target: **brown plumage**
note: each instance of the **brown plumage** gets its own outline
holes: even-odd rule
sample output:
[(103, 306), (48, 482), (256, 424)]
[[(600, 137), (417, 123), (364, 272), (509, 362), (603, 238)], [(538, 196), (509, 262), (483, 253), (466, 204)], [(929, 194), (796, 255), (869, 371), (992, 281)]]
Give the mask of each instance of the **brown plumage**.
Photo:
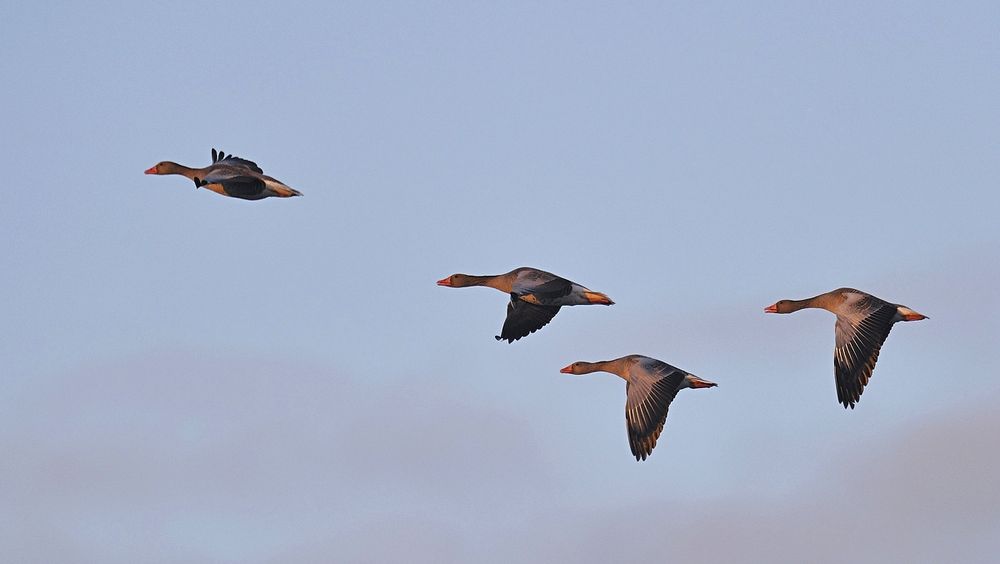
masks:
[(184, 176), (192, 180), (197, 188), (202, 187), (221, 195), (248, 200), (257, 200), (269, 197), (286, 197), (301, 196), (300, 192), (269, 176), (263, 174), (263, 170), (254, 162), (217, 151), (212, 148), (212, 164), (206, 167), (195, 169), (169, 161), (163, 161), (146, 170), (144, 174), (169, 175), (174, 174)]
[(612, 306), (614, 302), (603, 293), (595, 292), (559, 276), (535, 268), (521, 267), (500, 275), (477, 276), (462, 274), (455, 274), (437, 281), (439, 286), (454, 287), (485, 286), (493, 288), (510, 295), (506, 318), (500, 335), (496, 336), (496, 340), (506, 340), (510, 343), (528, 335), (547, 325), (563, 306), (598, 304)]
[(835, 378), (839, 402), (846, 407), (854, 408), (871, 377), (882, 346), (893, 326), (897, 321), (914, 321), (927, 318), (905, 306), (890, 303), (864, 292), (849, 288), (841, 288), (814, 297), (802, 300), (782, 300), (764, 309), (766, 313), (792, 313), (801, 309), (812, 308), (826, 309), (838, 316), (835, 327), (836, 341), (834, 356)]
[(662, 431), (670, 404), (681, 389), (713, 387), (717, 385), (656, 359), (640, 355), (630, 355), (609, 361), (591, 362), (578, 361), (563, 368), (561, 373), (584, 374), (600, 371), (616, 374), (627, 382), (626, 425), (630, 449), (637, 461), (645, 460), (652, 452)]

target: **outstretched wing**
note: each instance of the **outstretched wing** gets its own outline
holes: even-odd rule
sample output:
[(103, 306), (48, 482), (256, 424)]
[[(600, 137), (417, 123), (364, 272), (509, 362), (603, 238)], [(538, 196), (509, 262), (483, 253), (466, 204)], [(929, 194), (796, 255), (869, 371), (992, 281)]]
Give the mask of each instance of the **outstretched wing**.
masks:
[(223, 164), (233, 166), (246, 168), (259, 174), (263, 174), (263, 171), (255, 162), (231, 155), (225, 155), (225, 153), (221, 151), (217, 151), (213, 147), (212, 152), (212, 160), (213, 164)]
[(200, 186), (211, 185), (216, 185), (221, 186), (226, 195), (237, 198), (255, 200), (261, 197), (266, 187), (264, 180), (260, 177), (254, 176), (226, 174), (226, 170), (231, 171), (234, 169), (223, 169), (222, 171), (215, 169), (210, 172), (204, 179), (195, 180)]
[(651, 453), (663, 428), (670, 404), (678, 392), (685, 375), (683, 371), (655, 359), (645, 359), (630, 368), (630, 377), (627, 384), (626, 423), (630, 448), (637, 461), (645, 460)]
[(506, 340), (510, 343), (534, 332), (548, 324), (560, 309), (560, 306), (537, 305), (523, 301), (515, 294), (511, 294), (511, 298), (507, 308), (507, 315), (500, 335), (496, 336), (496, 340)]
[(835, 377), (839, 402), (846, 407), (854, 408), (871, 376), (878, 358), (880, 350), (892, 327), (897, 310), (896, 306), (880, 300), (872, 309), (851, 317), (838, 314), (835, 328), (836, 336), (836, 344), (834, 356)]

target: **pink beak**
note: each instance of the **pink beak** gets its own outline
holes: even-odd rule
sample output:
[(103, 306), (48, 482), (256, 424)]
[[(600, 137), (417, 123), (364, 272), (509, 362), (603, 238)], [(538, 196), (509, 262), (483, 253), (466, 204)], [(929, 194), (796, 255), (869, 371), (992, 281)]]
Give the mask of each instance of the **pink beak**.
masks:
[(450, 280), (450, 276), (448, 277), (447, 277), (437, 281), (436, 284), (440, 286), (444, 286), (451, 287), (452, 285)]
[(764, 312), (767, 313), (778, 313), (777, 304), (774, 304), (765, 308), (764, 307)]
[(560, 370), (561, 374), (562, 373), (572, 374), (572, 365), (568, 365)]
[(150, 168), (146, 170), (145, 169), (145, 174), (157, 174), (157, 171), (156, 166), (154, 166)]

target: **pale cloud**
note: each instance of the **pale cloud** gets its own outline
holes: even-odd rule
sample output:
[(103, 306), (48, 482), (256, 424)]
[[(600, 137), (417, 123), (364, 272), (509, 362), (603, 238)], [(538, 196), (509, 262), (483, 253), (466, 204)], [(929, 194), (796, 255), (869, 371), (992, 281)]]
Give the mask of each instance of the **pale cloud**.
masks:
[[(544, 435), (515, 411), (482, 407), (451, 390), (445, 377), (439, 383), (412, 375), (400, 378), (388, 393), (375, 394), (375, 387), (327, 368), (289, 363), (164, 355), (66, 373), (5, 406), (2, 471), (0, 555), (15, 561), (320, 562), (608, 561), (673, 559), (688, 562), (982, 561), (1000, 547), (993, 533), (1000, 527), (1000, 488), (994, 487), (1000, 419), (989, 401), (965, 409), (933, 413), (909, 431), (861, 438), (847, 450), (820, 448), (801, 457), (823, 457), (814, 476), (802, 476), (805, 467), (773, 469), (772, 480), (800, 483), (790, 490), (729, 495), (705, 491), (700, 499), (673, 500), (669, 491), (686, 488), (666, 474), (647, 502), (583, 506), (570, 500), (557, 476), (568, 470), (543, 455)], [(628, 478), (606, 475), (608, 482)]]
[[(0, 519), (12, 525), (0, 539), (0, 554), (27, 560), (69, 560), (134, 561), (152, 546), (162, 547), (163, 561), (247, 561), (333, 538), (346, 554), (432, 553), (461, 559), (449, 522), (462, 529), (484, 506), (498, 507), (497, 521), (510, 517), (510, 504), (524, 504), (553, 487), (532, 428), (522, 417), (481, 406), (449, 389), (447, 378), (397, 381), (386, 393), (371, 383), (322, 367), (180, 354), (147, 357), (74, 371), (40, 384), (25, 395), (5, 401), (0, 444), (3, 448)], [(365, 549), (353, 542), (378, 531), (388, 535)]]
[[(1000, 396), (995, 393), (972, 409), (932, 415), (922, 424), (902, 434), (861, 440), (856, 447), (824, 460), (823, 471), (787, 496), (747, 496), (670, 505), (658, 502), (618, 508), (580, 511), (558, 526), (540, 524), (528, 528), (530, 541), (505, 556), (539, 561), (598, 562), (618, 561), (745, 562), (992, 562), (1000, 549), (1000, 489), (996, 477), (1000, 459), (995, 440), (1000, 434), (1000, 414), (994, 408)], [(774, 468), (773, 480), (786, 480), (782, 468)], [(526, 530), (511, 532), (510, 547)], [(802, 452), (803, 457), (815, 456), (816, 452)], [(664, 487), (670, 487), (669, 477), (664, 477)]]

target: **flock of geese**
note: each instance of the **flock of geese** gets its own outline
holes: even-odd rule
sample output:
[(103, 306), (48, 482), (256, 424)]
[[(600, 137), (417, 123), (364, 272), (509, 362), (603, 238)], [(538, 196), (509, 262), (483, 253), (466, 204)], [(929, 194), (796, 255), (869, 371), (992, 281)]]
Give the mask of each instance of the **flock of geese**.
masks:
[[(872, 374), (882, 345), (896, 322), (921, 320), (927, 317), (905, 306), (889, 302), (853, 288), (840, 288), (810, 298), (799, 300), (781, 300), (763, 309), (765, 313), (786, 314), (809, 308), (825, 309), (836, 316), (835, 333), (834, 372), (839, 403), (853, 410)], [(591, 362), (577, 361), (563, 368), (560, 372), (577, 375), (599, 372), (615, 374), (626, 381), (626, 425), (631, 452), (637, 460), (645, 460), (652, 452), (661, 433), (671, 403), (678, 392), (686, 388), (709, 388), (718, 385), (662, 361), (641, 355), (629, 355), (614, 360)], [(454, 274), (436, 282), (440, 286), (458, 288), (476, 286), (490, 287), (509, 295), (506, 318), (497, 339), (512, 343), (546, 326), (563, 306), (615, 304), (608, 296), (556, 275), (536, 268), (522, 267), (501, 275), (480, 275)], [(169, 161), (161, 162), (146, 170), (146, 174), (183, 176), (193, 181), (196, 188), (205, 188), (224, 196), (253, 200), (266, 198), (301, 196), (300, 192), (269, 176), (255, 162), (212, 150), (212, 164), (202, 168), (191, 168)]]

